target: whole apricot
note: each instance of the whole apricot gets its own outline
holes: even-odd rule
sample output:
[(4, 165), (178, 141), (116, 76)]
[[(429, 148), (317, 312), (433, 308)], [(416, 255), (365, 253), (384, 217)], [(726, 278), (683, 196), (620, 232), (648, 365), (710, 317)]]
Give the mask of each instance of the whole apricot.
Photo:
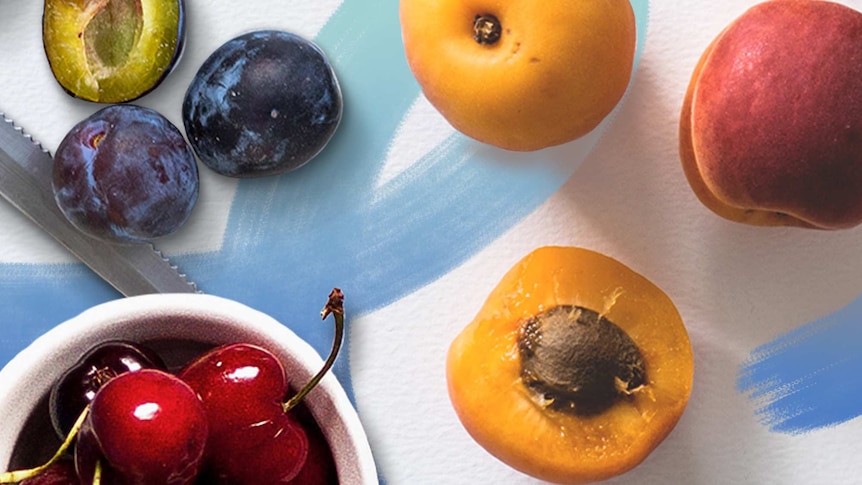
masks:
[(849, 228), (862, 222), (862, 96), (862, 13), (843, 5), (821, 0), (770, 0), (749, 8), (722, 31), (705, 50), (695, 68), (684, 98), (680, 121), (680, 155), (687, 180), (700, 201), (712, 211), (729, 220), (756, 225), (783, 225), (827, 229)]
[(531, 151), (571, 141), (593, 130), (616, 106), (627, 88), (632, 72), (636, 38), (635, 16), (628, 0), (586, 0), (575, 3), (564, 0), (511, 0), (504, 2), (481, 0), (400, 0), (400, 16), (403, 42), (408, 63), (428, 100), (454, 128), (479, 141), (514, 151)]
[(544, 247), (534, 250), (510, 269), (490, 294), (475, 318), (453, 341), (447, 355), (447, 381), (451, 402), (462, 424), (475, 441), (506, 464), (522, 472), (544, 480), (569, 484), (590, 483), (622, 474), (642, 462), (671, 432), (686, 408), (693, 380), (693, 355), (687, 331), (674, 304), (661, 289), (617, 260), (593, 251), (572, 247)]

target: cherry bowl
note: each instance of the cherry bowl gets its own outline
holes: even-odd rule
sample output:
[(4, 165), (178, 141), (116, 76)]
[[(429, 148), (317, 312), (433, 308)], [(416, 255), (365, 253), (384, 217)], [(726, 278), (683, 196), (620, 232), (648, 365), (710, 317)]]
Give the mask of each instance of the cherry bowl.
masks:
[[(35, 466), (50, 457), (59, 445), (48, 413), (48, 398), (52, 384), (89, 349), (101, 342), (120, 339), (143, 343), (159, 353), (169, 369), (176, 369), (212, 347), (225, 343), (244, 342), (258, 345), (269, 350), (282, 362), (293, 386), (305, 384), (323, 365), (323, 360), (313, 348), (288, 328), (268, 315), (232, 300), (204, 294), (162, 294), (130, 297), (107, 302), (93, 307), (51, 329), (14, 357), (0, 372), (0, 415), (5, 420), (0, 432), (0, 461), (5, 469)], [(340, 484), (378, 484), (379, 480), (367, 437), (355, 409), (334, 374), (328, 372), (318, 385), (302, 400), (322, 430), (333, 454)]]

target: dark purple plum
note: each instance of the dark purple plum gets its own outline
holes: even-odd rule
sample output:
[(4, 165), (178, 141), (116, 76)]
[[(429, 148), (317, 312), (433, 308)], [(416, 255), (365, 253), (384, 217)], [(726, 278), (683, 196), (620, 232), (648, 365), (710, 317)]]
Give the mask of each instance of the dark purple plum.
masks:
[(49, 397), (49, 413), (54, 429), (61, 440), (67, 436), (81, 412), (92, 400), (98, 390), (109, 380), (123, 373), (148, 368), (165, 370), (166, 366), (160, 356), (146, 346), (128, 341), (113, 340), (98, 344), (82, 355), (74, 365), (65, 371), (52, 387)]
[(123, 103), (101, 109), (73, 127), (56, 149), (53, 171), (53, 186), (56, 202), (68, 220), (82, 231), (94, 237), (122, 242), (151, 240), (174, 232), (180, 228), (191, 214), (199, 193), (199, 176), (194, 154), (179, 129), (156, 110)]
[(267, 30), (247, 33), (224, 43), (203, 63), (186, 92), (182, 109), (183, 121), (190, 144), (203, 163), (220, 174), (236, 177), (253, 177), (277, 174), (297, 169), (316, 156), (326, 145), (337, 129), (342, 113), (342, 95), (334, 70), (323, 51), (311, 41), (289, 32)]

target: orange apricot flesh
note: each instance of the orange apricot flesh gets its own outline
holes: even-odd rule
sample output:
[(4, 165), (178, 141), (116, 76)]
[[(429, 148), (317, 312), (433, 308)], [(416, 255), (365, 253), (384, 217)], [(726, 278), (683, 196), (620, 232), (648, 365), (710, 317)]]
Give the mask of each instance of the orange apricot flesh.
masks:
[[(604, 480), (630, 470), (642, 462), (668, 435), (681, 417), (689, 399), (693, 377), (693, 355), (688, 335), (679, 313), (667, 295), (650, 281), (616, 260), (593, 251), (571, 247), (543, 247), (533, 251), (510, 269), (491, 293), (475, 318), (452, 342), (447, 357), (447, 381), (451, 402), (464, 427), (476, 442), (501, 461), (524, 473), (551, 482), (577, 484)], [(536, 400), (521, 378), (522, 365), (518, 339), (522, 325), (536, 315), (561, 305), (573, 305), (594, 310), (624, 331), (638, 346), (646, 365), (646, 384), (630, 395), (622, 396), (607, 409), (597, 414), (582, 415), (553, 409)]]

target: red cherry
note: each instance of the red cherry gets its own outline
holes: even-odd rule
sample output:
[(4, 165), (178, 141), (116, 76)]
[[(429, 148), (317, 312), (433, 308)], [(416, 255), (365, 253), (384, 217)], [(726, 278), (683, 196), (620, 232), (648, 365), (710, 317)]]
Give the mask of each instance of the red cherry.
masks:
[(19, 485), (81, 485), (76, 473), (74, 462), (67, 457), (56, 461), (49, 466), (41, 473), (32, 477), (19, 482)]
[(269, 485), (290, 483), (306, 466), (309, 449), (307, 433), (293, 411), (294, 406), (314, 387), (333, 364), (343, 337), (343, 295), (340, 290), (334, 289), (322, 314), (324, 318), (331, 313), (335, 316), (336, 336), (331, 353), (323, 367), (298, 393), (285, 402), (289, 389), (284, 367), (274, 355), (260, 347), (247, 344), (231, 344), (216, 348), (188, 364), (178, 375), (197, 392), (204, 404), (210, 424), (210, 435), (207, 445), (207, 472), (211, 482), (225, 484)]
[(102, 385), (110, 379), (122, 373), (148, 368), (166, 369), (164, 362), (155, 352), (143, 345), (126, 341), (106, 341), (95, 346), (86, 352), (72, 367), (65, 371), (52, 387), (49, 400), (49, 411), (53, 427), (62, 440), (68, 435), (76, 419), (91, 400)]
[(300, 422), (307, 433), (309, 444), (309, 451), (305, 464), (296, 477), (286, 485), (338, 485), (338, 477), (332, 452), (324, 435), (307, 408), (303, 404), (294, 408)]
[(229, 344), (215, 349), (201, 356), (182, 370), (178, 376), (196, 391), (204, 404), (210, 424), (210, 435), (207, 447), (207, 462), (213, 477), (225, 483), (263, 484), (285, 482), (295, 477), (305, 462), (308, 451), (308, 442), (305, 432), (293, 416), (284, 412), (282, 403), (289, 387), (283, 365), (267, 350), (248, 344)]
[(287, 388), (287, 381), (285, 371), (281, 363), (269, 352), (257, 346), (242, 343), (225, 345), (214, 349), (198, 357), (178, 373), (178, 377), (192, 387), (199, 396), (210, 417), (215, 411), (221, 419), (211, 420), (210, 433), (214, 436), (235, 429), (249, 426), (266, 421), (276, 413), (280, 414), (282, 401)]
[[(337, 481), (333, 457), (323, 434), (301, 401), (319, 382), (335, 362), (344, 335), (343, 294), (335, 288), (320, 316), (334, 315), (336, 331), (332, 349), (322, 369), (298, 392), (284, 402), (289, 387), (283, 366), (272, 354), (261, 348), (246, 344), (227, 345), (206, 354), (188, 365), (181, 374), (187, 382), (162, 370), (129, 368), (135, 371), (93, 380), (97, 390), (72, 425), (62, 445), (48, 462), (35, 468), (0, 473), (0, 483), (52, 484), (56, 485), (77, 484), (70, 472), (66, 452), (74, 442), (76, 471), (81, 483), (92, 484), (97, 471), (102, 485), (138, 485), (249, 484), (263, 485), (288, 484), (322, 485)], [(208, 469), (201, 470), (206, 456)]]
[(96, 473), (96, 467), (100, 466), (101, 485), (118, 485), (122, 483), (117, 473), (105, 459), (100, 449), (92, 428), (92, 423), (88, 418), (78, 431), (74, 449), (74, 453), (77, 475), (84, 484), (90, 484), (94, 482), (94, 476)]
[[(146, 369), (136, 372), (122, 374), (112, 379), (97, 392), (91, 404), (90, 414), (79, 438), (85, 443), (87, 427), (91, 430), (105, 463), (123, 482), (144, 485), (191, 485), (201, 469), (208, 432), (208, 423), (202, 402), (187, 384), (171, 374), (158, 370)], [(87, 463), (94, 455), (84, 456), (83, 447), (77, 457), (78, 470), (84, 483), (92, 483), (92, 475), (81, 471), (95, 469), (95, 463)]]

